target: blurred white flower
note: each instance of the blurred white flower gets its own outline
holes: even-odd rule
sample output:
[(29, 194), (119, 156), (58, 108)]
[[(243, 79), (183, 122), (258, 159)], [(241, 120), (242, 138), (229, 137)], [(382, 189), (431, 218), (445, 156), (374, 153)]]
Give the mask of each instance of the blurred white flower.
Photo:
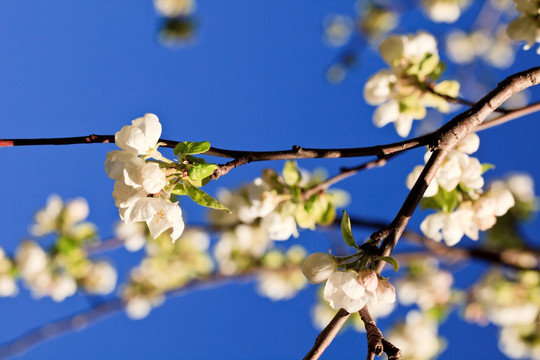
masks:
[(154, 0), (154, 6), (157, 12), (166, 17), (170, 17), (171, 18), (179, 16), (186, 16), (192, 14), (195, 9), (195, 0)]
[(126, 304), (126, 313), (128, 317), (134, 320), (138, 320), (144, 318), (149, 315), (152, 308), (152, 304), (148, 298), (141, 296), (136, 296), (129, 299)]
[(437, 22), (452, 23), (456, 21), (459, 17), (463, 8), (468, 5), (468, 1), (458, 0), (423, 0), (422, 4), (428, 16), (432, 21)]
[(337, 47), (346, 44), (349, 40), (352, 33), (354, 29), (354, 21), (350, 18), (346, 16), (338, 15), (329, 15), (324, 18), (323, 22), (324, 34), (324, 39), (328, 45)]
[(287, 240), (292, 236), (297, 237), (299, 236), (296, 224), (296, 220), (292, 215), (284, 216), (276, 212), (272, 212), (264, 217), (261, 222), (261, 227), (268, 233), (268, 237), (272, 240), (282, 241)]
[(259, 274), (258, 279), (258, 284), (257, 289), (258, 293), (269, 298), (273, 301), (290, 299), (301, 289), (305, 286), (306, 280), (299, 268), (294, 270), (280, 271), (264, 271)]
[[(520, 12), (520, 16), (509, 24), (507, 31), (508, 36), (515, 41), (526, 41), (524, 48), (526, 50), (530, 49), (533, 44), (540, 41), (540, 22), (539, 18), (540, 12), (540, 4), (538, 1), (528, 0), (514, 0), (516, 6), (516, 10)], [(540, 55), (540, 47), (537, 51)]]
[(509, 177), (506, 181), (507, 186), (513, 194), (519, 201), (524, 202), (529, 202), (535, 200), (534, 181), (530, 175), (526, 174), (514, 174)]
[(0, 297), (12, 297), (17, 295), (18, 293), (18, 288), (15, 279), (11, 276), (7, 274), (0, 274)]
[(15, 260), (16, 264), (23, 278), (29, 278), (45, 270), (49, 262), (48, 256), (45, 252), (36, 242), (30, 241), (25, 241), (16, 249)]
[(91, 266), (89, 272), (85, 276), (82, 282), (82, 284), (85, 290), (86, 291), (92, 294), (98, 294), (103, 295), (111, 293), (114, 289), (116, 285), (117, 275), (116, 269), (112, 265), (104, 261), (93, 263)]
[(124, 222), (118, 222), (115, 227), (114, 233), (117, 238), (124, 241), (124, 245), (128, 251), (134, 252), (139, 250), (143, 248), (146, 243), (146, 239), (145, 228), (142, 223), (137, 223), (127, 224)]
[(434, 358), (442, 349), (438, 336), (438, 327), (437, 323), (424, 314), (413, 310), (408, 313), (404, 324), (395, 328), (389, 333), (388, 340), (402, 351), (403, 359), (426, 360)]

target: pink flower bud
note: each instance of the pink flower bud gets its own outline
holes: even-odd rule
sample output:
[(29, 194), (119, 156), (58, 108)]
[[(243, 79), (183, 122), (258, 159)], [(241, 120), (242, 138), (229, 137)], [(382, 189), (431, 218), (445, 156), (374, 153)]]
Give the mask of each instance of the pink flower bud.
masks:
[(377, 275), (373, 270), (367, 269), (360, 272), (359, 273), (357, 282), (364, 287), (367, 291), (374, 292), (376, 291), (378, 284), (378, 280)]
[(378, 297), (378, 302), (383, 303), (394, 303), (396, 299), (396, 292), (394, 287), (389, 281), (385, 280), (379, 280), (377, 290), (376, 288), (377, 299)]

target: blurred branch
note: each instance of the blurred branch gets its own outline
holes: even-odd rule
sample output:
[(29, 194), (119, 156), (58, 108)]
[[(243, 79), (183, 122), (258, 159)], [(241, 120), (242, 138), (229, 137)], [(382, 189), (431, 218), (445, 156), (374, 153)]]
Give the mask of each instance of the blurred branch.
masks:
[[(91, 325), (121, 310), (126, 306), (121, 298), (116, 298), (111, 300), (56, 321), (38, 327), (5, 344), (0, 345), (0, 359), (5, 359), (25, 352), (45, 342), (71, 332), (82, 330)], [(165, 297), (181, 296), (191, 291), (212, 288), (223, 284), (227, 282), (248, 277), (256, 274), (261, 269), (256, 269), (252, 271), (232, 276), (227, 276), (217, 273), (207, 277), (191, 281), (180, 288), (169, 291), (164, 294)]]

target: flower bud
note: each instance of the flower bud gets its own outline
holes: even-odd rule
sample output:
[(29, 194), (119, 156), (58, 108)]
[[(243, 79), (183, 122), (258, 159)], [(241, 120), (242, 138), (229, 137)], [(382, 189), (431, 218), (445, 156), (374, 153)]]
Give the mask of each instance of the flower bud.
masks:
[(378, 280), (377, 275), (374, 271), (370, 269), (367, 269), (360, 272), (359, 273), (357, 282), (364, 287), (367, 290), (374, 293), (378, 286)]
[(315, 253), (308, 256), (304, 261), (302, 268), (303, 273), (309, 282), (313, 284), (321, 283), (325, 281), (335, 272), (337, 268), (336, 263), (330, 255), (326, 253)]
[(385, 280), (379, 280), (378, 285), (376, 291), (378, 302), (387, 304), (394, 303), (396, 299), (396, 292), (394, 287), (389, 281)]

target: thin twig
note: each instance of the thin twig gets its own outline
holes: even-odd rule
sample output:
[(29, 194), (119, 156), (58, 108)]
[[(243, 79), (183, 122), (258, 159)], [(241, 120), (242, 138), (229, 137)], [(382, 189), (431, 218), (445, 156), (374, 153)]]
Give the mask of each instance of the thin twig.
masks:
[(324, 181), (309, 189), (305, 190), (302, 194), (303, 198), (307, 199), (313, 195), (322, 191), (326, 190), (331, 186), (343, 180), (356, 174), (361, 171), (377, 167), (381, 167), (385, 165), (388, 159), (394, 156), (392, 155), (380, 158), (365, 163), (355, 167), (349, 168), (344, 168), (340, 169), (340, 173)]

